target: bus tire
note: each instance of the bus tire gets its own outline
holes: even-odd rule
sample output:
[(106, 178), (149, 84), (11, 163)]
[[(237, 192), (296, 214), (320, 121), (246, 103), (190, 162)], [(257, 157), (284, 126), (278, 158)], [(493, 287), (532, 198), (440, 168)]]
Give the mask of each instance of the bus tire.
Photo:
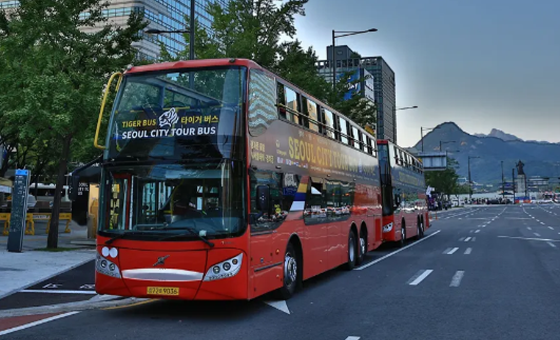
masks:
[(406, 237), (406, 222), (403, 220), (402, 219), (401, 226), (400, 239), (398, 242), (398, 247), (402, 247), (405, 245)]
[(417, 228), (418, 228), (417, 233), (416, 239), (419, 240), (424, 237), (424, 230), (423, 223), (421, 218), (419, 218)]
[(301, 279), (299, 276), (300, 271), (298, 265), (299, 260), (300, 258), (291, 241), (287, 247), (284, 259), (283, 270), (284, 275), (283, 280), (283, 284), (279, 291), (279, 297), (284, 300), (287, 300), (293, 296), (298, 286)]
[(365, 260), (365, 256), (367, 252), (367, 229), (363, 225), (360, 231), (359, 243), (358, 256), (356, 262), (357, 265), (360, 265)]
[(346, 269), (349, 270), (353, 270), (356, 265), (359, 249), (357, 245), (357, 238), (353, 229), (351, 229), (349, 234), (348, 241), (348, 259), (346, 265)]

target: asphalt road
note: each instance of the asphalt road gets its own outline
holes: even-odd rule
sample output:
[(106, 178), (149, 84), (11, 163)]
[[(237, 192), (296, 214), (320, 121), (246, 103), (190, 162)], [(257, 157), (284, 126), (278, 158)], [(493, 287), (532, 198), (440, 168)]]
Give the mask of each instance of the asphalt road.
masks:
[(335, 270), (306, 282), (303, 290), (279, 308), (289, 310), (289, 314), (265, 303), (267, 297), (248, 302), (181, 302), (155, 301), (125, 308), (83, 312), (6, 335), (5, 339), (233, 339), (319, 339), (323, 340), (392, 339), (509, 339), (559, 339), (560, 273), (560, 206), (550, 205), (542, 206), (526, 205), (522, 206), (487, 206), (442, 212), (423, 241), (410, 243), (408, 248), (394, 253), (396, 248), (385, 247), (368, 255), (369, 263), (351, 272)]
[(43, 281), (24, 290), (8, 296), (0, 300), (0, 310), (50, 305), (88, 300), (96, 295), (94, 281), (95, 283), (95, 263), (93, 260), (71, 270)]

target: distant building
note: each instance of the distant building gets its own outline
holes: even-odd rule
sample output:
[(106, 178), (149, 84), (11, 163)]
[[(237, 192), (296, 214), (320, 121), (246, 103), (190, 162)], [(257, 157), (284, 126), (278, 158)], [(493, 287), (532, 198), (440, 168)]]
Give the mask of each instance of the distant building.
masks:
[[(104, 10), (104, 16), (109, 18), (110, 22), (119, 26), (125, 26), (131, 13), (136, 12), (140, 12), (144, 13), (145, 18), (150, 21), (148, 28), (163, 30), (175, 30), (188, 28), (188, 23), (185, 19), (190, 13), (190, 5), (192, 0), (109, 0), (109, 4), (108, 8)], [(138, 48), (138, 57), (142, 59), (154, 60), (160, 53), (160, 49), (158, 41), (163, 42), (168, 50), (173, 55), (187, 48), (187, 44), (182, 34), (176, 33), (156, 35), (149, 35), (139, 32), (143, 39), (134, 46)], [(230, 0), (196, 0), (196, 17), (199, 23), (207, 30), (211, 29), (212, 18), (206, 10), (207, 6), (212, 3), (219, 3), (225, 6)], [(0, 0), (0, 9), (11, 9), (19, 6), (19, 1), (15, 0)], [(81, 13), (85, 17), (89, 13)]]
[[(360, 84), (360, 94), (365, 97), (375, 102), (377, 106), (377, 125), (376, 136), (380, 139), (387, 139), (397, 144), (396, 105), (396, 96), (395, 73), (381, 56), (373, 57), (360, 57), (346, 45), (335, 46), (336, 60), (336, 68), (337, 78), (348, 72), (355, 71), (355, 79), (361, 78), (365, 75), (371, 75), (371, 79)], [(332, 64), (332, 46), (327, 46), (327, 60), (318, 61), (316, 65), (319, 73), (328, 81), (332, 82), (333, 73)]]

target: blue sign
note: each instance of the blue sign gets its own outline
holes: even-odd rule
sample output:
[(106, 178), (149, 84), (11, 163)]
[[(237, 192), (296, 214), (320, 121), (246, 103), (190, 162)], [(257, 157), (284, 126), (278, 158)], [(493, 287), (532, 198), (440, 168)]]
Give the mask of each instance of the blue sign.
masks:
[[(355, 94), (359, 94), (361, 90), (361, 85), (358, 81), (360, 78), (360, 71), (361, 70), (357, 69), (353, 71), (353, 73), (345, 80), (348, 84), (348, 90), (345, 94), (344, 96), (344, 100), (348, 100), (352, 98)], [(345, 76), (349, 72), (343, 72), (345, 73), (338, 74), (338, 80)]]

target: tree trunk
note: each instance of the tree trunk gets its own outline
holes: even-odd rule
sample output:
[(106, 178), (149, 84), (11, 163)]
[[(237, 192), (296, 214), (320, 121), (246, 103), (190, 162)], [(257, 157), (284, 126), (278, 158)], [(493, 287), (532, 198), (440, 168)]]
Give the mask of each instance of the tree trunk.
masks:
[(67, 171), (67, 167), (70, 154), (70, 147), (72, 136), (65, 136), (63, 140), (61, 159), (60, 160), (57, 177), (55, 193), (52, 210), (52, 212), (47, 243), (47, 248), (57, 248), (58, 244), (59, 214), (60, 212), (61, 194), (65, 181), (65, 176)]

